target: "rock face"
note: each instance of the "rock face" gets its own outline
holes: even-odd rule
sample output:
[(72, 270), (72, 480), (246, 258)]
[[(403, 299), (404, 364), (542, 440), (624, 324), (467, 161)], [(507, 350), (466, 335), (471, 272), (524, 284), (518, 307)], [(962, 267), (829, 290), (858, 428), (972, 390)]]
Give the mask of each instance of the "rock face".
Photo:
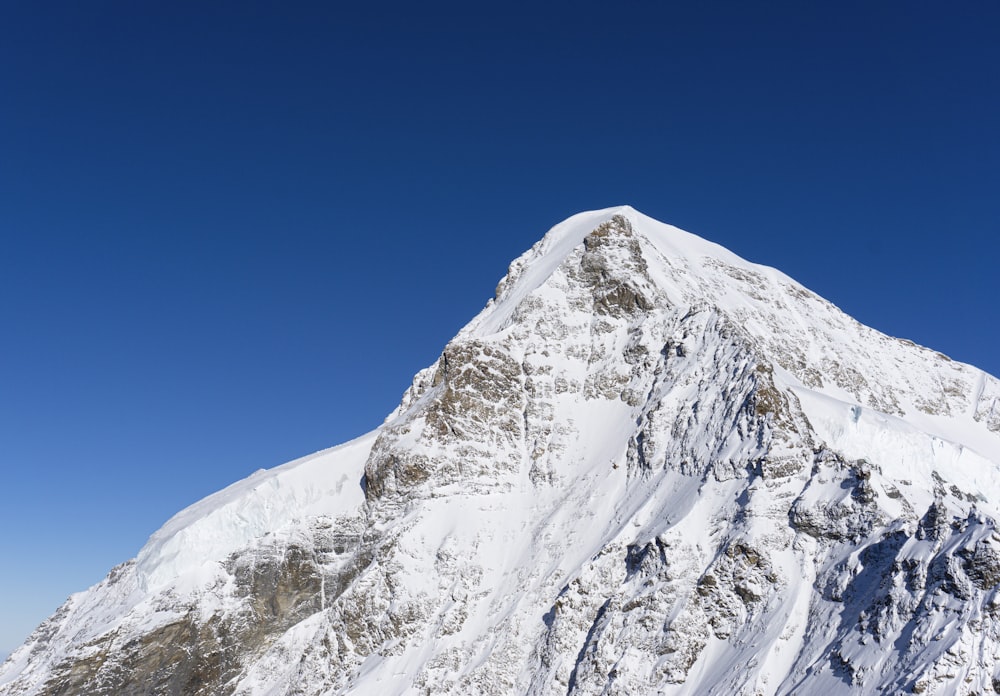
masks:
[(353, 442), (255, 475), (177, 514), (138, 554), (93, 588), (70, 598), (0, 669), (0, 695), (449, 693), (470, 694), (983, 694), (1000, 692), (1000, 536), (996, 529), (1000, 488), (1000, 382), (977, 369), (862, 326), (779, 272), (744, 261), (723, 249), (625, 207), (577, 215), (556, 227), (513, 264), (486, 308), (447, 345), (436, 364), (419, 373), (383, 427)]

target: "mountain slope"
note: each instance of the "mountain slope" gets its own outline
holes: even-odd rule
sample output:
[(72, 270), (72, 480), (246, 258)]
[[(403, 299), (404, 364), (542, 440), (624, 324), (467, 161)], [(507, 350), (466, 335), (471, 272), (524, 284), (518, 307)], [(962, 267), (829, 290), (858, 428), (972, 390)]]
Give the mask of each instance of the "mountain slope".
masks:
[(862, 326), (778, 271), (744, 261), (724, 249), (625, 207), (580, 214), (558, 225), (512, 265), (487, 307), (446, 346), (438, 362), (418, 374), (396, 410), (370, 435), (241, 481), (179, 513), (151, 538), (135, 560), (114, 569), (102, 583), (69, 599), (0, 669), (0, 694), (200, 694), (467, 693), (593, 694), (980, 693), (1000, 690), (1000, 598), (1000, 539), (995, 530), (1000, 494), (1000, 381), (974, 368)]

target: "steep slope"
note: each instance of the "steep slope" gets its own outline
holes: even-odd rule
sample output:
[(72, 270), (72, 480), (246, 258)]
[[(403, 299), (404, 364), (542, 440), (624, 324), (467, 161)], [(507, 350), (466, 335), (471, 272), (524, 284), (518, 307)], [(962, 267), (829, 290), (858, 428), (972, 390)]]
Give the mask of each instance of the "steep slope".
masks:
[(438, 362), (420, 373), (382, 427), (355, 442), (255, 475), (179, 513), (151, 538), (135, 560), (114, 569), (102, 583), (69, 599), (0, 669), (0, 694), (199, 694), (462, 693), (593, 694), (1000, 693), (1000, 539), (995, 530), (1000, 494), (1000, 382), (977, 369), (862, 326), (776, 270), (748, 263), (722, 248), (624, 207), (580, 214), (557, 226), (512, 265), (487, 307), (446, 346)]

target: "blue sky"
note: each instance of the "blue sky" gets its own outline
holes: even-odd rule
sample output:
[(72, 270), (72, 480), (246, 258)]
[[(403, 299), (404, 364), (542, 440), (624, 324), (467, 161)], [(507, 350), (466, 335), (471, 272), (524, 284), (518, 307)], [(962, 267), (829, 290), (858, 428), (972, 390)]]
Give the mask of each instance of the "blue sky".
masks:
[(71, 593), (95, 583), (114, 565), (132, 557), (151, 533), (180, 508), (250, 473), (344, 441), (376, 426), (395, 405), (413, 373), (435, 360), (446, 341), (484, 305), (509, 262), (557, 222), (575, 212), (625, 203), (784, 271), (864, 322), (1000, 374), (997, 315), (1000, 200), (1000, 5), (994, 2), (682, 3), (661, 2), (516, 4), (381, 3), (347, 9), (340, 3), (134, 3), (97, 1), (85, 3), (6, 2), (0, 10), (0, 495), (0, 655), (10, 650)]

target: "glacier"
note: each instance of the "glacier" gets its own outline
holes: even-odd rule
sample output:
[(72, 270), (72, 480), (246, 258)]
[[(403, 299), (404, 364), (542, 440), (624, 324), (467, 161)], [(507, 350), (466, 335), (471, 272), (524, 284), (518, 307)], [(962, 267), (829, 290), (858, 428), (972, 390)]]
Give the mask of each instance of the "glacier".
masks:
[(778, 270), (746, 261), (717, 245), (623, 206), (578, 214), (557, 225), (512, 264), (485, 308), (446, 345), (436, 363), (421, 371), (381, 427), (355, 440), (251, 476), (181, 511), (152, 536), (135, 559), (113, 569), (101, 583), (73, 596), (0, 666), (0, 695), (57, 694), (665, 694), (976, 694), (1000, 692), (1000, 534), (1000, 381), (932, 350), (865, 327)]

